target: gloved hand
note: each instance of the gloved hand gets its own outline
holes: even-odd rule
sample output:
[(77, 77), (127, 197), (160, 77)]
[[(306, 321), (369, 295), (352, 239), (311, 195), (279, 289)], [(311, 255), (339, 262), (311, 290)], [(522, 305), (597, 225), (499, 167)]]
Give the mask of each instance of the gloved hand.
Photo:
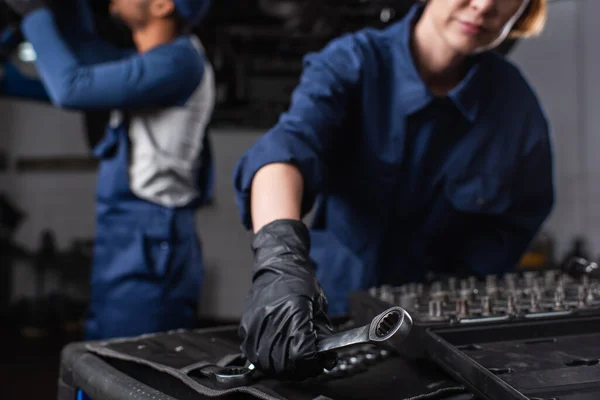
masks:
[(24, 16), (38, 9), (47, 6), (46, 1), (42, 0), (4, 0), (6, 4), (12, 8), (15, 12), (22, 16)]
[(294, 220), (277, 220), (265, 226), (254, 235), (252, 246), (254, 251), (253, 284), (246, 300), (239, 331), (242, 342), (241, 348), (247, 359), (266, 375), (281, 379), (300, 380), (316, 376), (323, 372), (323, 368), (331, 369), (336, 365), (337, 357), (331, 353), (326, 356), (318, 355), (316, 346), (318, 338), (334, 333), (327, 315), (327, 301), (314, 273), (314, 267), (309, 258), (310, 239), (308, 230), (302, 222)]

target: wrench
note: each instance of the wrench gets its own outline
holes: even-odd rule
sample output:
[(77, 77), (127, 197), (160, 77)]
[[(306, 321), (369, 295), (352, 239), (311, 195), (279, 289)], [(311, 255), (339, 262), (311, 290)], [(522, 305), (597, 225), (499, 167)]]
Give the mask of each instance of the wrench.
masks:
[(323, 353), (333, 351), (356, 344), (379, 344), (388, 340), (394, 336), (398, 336), (399, 341), (406, 339), (411, 330), (413, 322), (411, 316), (401, 307), (395, 306), (388, 309), (374, 318), (370, 324), (334, 334), (320, 339), (317, 344), (317, 349), (319, 353)]
[[(374, 318), (370, 324), (334, 334), (320, 339), (317, 344), (317, 349), (318, 353), (323, 353), (333, 351), (353, 345), (362, 344), (378, 344), (384, 342), (397, 335), (400, 335), (400, 341), (406, 339), (412, 327), (413, 321), (409, 314), (401, 307), (395, 306), (388, 309)], [(255, 368), (252, 363), (245, 367), (224, 367), (208, 368), (204, 373), (210, 377), (215, 385), (223, 389), (248, 385), (253, 381)]]

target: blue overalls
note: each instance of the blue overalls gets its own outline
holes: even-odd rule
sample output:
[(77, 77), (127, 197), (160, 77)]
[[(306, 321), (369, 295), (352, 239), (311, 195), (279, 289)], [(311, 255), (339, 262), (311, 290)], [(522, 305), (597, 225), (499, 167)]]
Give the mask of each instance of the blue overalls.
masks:
[(424, 280), (429, 271), (445, 274), (461, 273), (479, 275), (500, 273), (513, 268), (552, 209), (554, 198), (551, 143), (547, 121), (535, 95), (516, 67), (495, 52), (486, 52), (473, 57), (466, 76), (447, 96), (435, 97), (422, 80), (413, 61), (410, 44), (413, 23), (420, 17), (424, 6), (417, 3), (404, 19), (382, 30), (368, 28), (333, 40), (322, 51), (305, 56), (303, 74), (293, 94), (290, 108), (273, 128), (254, 144), (239, 160), (234, 173), (234, 185), (242, 222), (251, 229), (250, 192), (253, 177), (260, 168), (271, 163), (290, 163), (298, 167), (304, 179), (303, 215), (316, 205), (311, 231), (311, 257), (315, 264), (317, 276), (328, 299), (330, 315), (346, 314), (348, 293), (386, 283), (395, 285)]
[(100, 160), (97, 181), (96, 233), (91, 282), (91, 298), (86, 327), (86, 340), (125, 337), (166, 330), (195, 327), (204, 273), (202, 247), (196, 231), (195, 211), (212, 197), (213, 167), (207, 128), (214, 104), (214, 75), (198, 40), (191, 36), (180, 36), (170, 43), (141, 54), (116, 48), (96, 37), (86, 0), (79, 0), (67, 11), (79, 14), (70, 24), (60, 25), (55, 21), (68, 17), (54, 14), (47, 8), (36, 11), (24, 17), (22, 29), (38, 55), (37, 67), (54, 104), (67, 108), (81, 110), (112, 109), (105, 136), (94, 149), (94, 155)]
[(128, 174), (130, 148), (126, 120), (112, 129), (108, 129), (105, 139), (94, 148), (94, 155), (100, 159), (97, 189), (97, 219), (96, 236), (91, 284), (92, 294), (89, 317), (86, 326), (86, 334), (89, 339), (130, 336), (151, 332), (157, 332), (181, 328), (194, 329), (197, 319), (196, 314), (204, 275), (202, 249), (196, 232), (195, 205), (183, 208), (166, 208), (140, 199), (131, 191)]

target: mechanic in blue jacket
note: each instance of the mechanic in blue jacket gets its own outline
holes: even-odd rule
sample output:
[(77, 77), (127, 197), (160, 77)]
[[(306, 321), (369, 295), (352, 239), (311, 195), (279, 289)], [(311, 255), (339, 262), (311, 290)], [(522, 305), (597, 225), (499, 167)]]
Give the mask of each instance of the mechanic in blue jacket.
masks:
[[(235, 169), (234, 182), (243, 223), (254, 232), (252, 243), (254, 252), (253, 283), (246, 301), (240, 328), (242, 349), (250, 361), (266, 374), (295, 379), (316, 375), (334, 360), (316, 354), (317, 336), (331, 332), (328, 316), (345, 314), (349, 291), (385, 284), (395, 285), (425, 279), (427, 273), (484, 275), (501, 273), (514, 267), (552, 208), (554, 200), (552, 154), (547, 120), (534, 93), (517, 68), (493, 49), (509, 36), (522, 37), (541, 31), (545, 20), (546, 0), (431, 0), (416, 4), (405, 18), (382, 30), (366, 28), (335, 39), (319, 52), (306, 55), (303, 74), (292, 96), (290, 109), (282, 115), (278, 123), (245, 153)], [(317, 202), (312, 229), (308, 229), (300, 219)]]
[(209, 6), (209, 0), (111, 0), (111, 12), (131, 28), (136, 49), (124, 51), (100, 40), (94, 29), (92, 15), (85, 0), (74, 0), (71, 11), (77, 13), (79, 23), (53, 12), (40, 0), (8, 0), (9, 4), (24, 17), (21, 30), (37, 52), (37, 66), (54, 104), (65, 108), (81, 110), (100, 109), (113, 110), (103, 139), (93, 151), (100, 161), (97, 184), (97, 216), (90, 313), (86, 326), (87, 339), (120, 337), (195, 326), (203, 274), (202, 250), (196, 231), (195, 210), (211, 196), (212, 184), (211, 160), (206, 132), (215, 101), (214, 74), (198, 38), (188, 33), (188, 28), (200, 21)]

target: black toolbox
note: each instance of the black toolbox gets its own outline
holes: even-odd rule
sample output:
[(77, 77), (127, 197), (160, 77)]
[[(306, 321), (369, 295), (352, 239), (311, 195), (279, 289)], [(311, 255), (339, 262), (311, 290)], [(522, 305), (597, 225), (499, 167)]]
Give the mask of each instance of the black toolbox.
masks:
[(427, 350), (430, 357), (456, 379), (465, 383), (475, 392), (485, 399), (522, 400), (600, 400), (600, 316), (575, 316), (550, 321), (534, 320), (483, 326), (465, 326), (449, 328), (429, 329), (426, 336)]
[[(133, 362), (113, 357), (105, 357), (90, 349), (90, 343), (76, 343), (66, 346), (62, 352), (59, 385), (59, 400), (175, 400), (193, 400), (215, 398), (226, 400), (235, 399), (284, 399), (307, 400), (346, 399), (350, 400), (397, 399), (468, 400), (474, 398), (463, 385), (459, 384), (433, 363), (425, 361), (410, 362), (389, 353), (353, 371), (348, 370), (336, 377), (324, 375), (318, 378), (298, 383), (285, 382), (269, 379), (264, 379), (246, 387), (229, 390), (216, 390), (209, 381), (194, 376), (194, 388), (172, 374), (137, 362)], [(238, 349), (237, 327), (229, 326), (191, 331), (182, 331), (152, 335), (112, 342), (93, 342), (92, 346), (106, 346), (113, 349), (133, 348), (168, 343), (167, 347), (184, 348), (179, 354), (202, 363), (204, 357), (199, 349), (225, 354), (229, 349)], [(154, 353), (162, 356), (164, 365), (182, 364), (166, 348)], [(342, 362), (352, 356), (355, 350), (339, 355)], [(216, 343), (221, 349), (216, 351), (212, 346)], [(144, 359), (153, 358), (151, 354)]]

